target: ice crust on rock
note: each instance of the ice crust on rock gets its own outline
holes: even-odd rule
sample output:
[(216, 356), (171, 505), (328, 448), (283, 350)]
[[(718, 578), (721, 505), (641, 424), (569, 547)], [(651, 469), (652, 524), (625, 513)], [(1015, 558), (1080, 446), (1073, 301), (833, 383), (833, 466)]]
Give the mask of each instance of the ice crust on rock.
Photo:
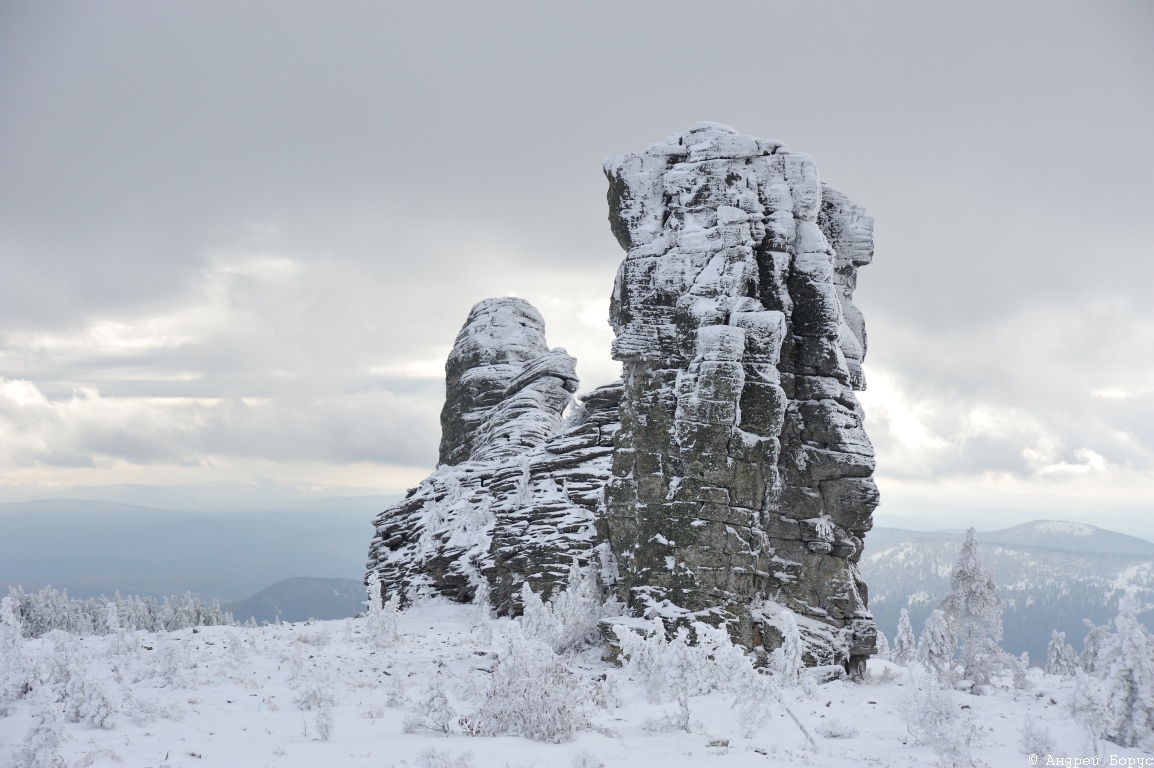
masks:
[(600, 552), (605, 581), (637, 616), (659, 616), (669, 623), (724, 623), (738, 642), (771, 650), (781, 644), (778, 613), (791, 610), (808, 640), (809, 663), (858, 665), (874, 651), (875, 630), (857, 564), (877, 500), (873, 452), (854, 391), (864, 389), (865, 324), (852, 300), (859, 268), (873, 260), (873, 220), (843, 194), (822, 182), (812, 157), (716, 123), (698, 123), (637, 153), (605, 160), (611, 230), (626, 253), (614, 283), (609, 318), (615, 333), (612, 354), (623, 365), (623, 380), (584, 394), (564, 424), (561, 417), (578, 386), (573, 357), (546, 345), (542, 316), (522, 299), (488, 299), (474, 306), (448, 357), (439, 467), (403, 501), (378, 515), (368, 568), (379, 572), (384, 591), (434, 591), (465, 601), (484, 577), (500, 611), (515, 611), (524, 581), (546, 591), (563, 579), (573, 558), (584, 563)]

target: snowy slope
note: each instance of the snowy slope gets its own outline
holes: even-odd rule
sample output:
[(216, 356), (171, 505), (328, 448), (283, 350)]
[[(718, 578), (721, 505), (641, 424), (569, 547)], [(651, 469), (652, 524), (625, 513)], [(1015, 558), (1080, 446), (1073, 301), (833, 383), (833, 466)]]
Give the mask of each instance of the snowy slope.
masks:
[[(915, 745), (896, 709), (909, 688), (908, 671), (879, 661), (870, 662), (872, 680), (862, 685), (837, 681), (818, 686), (808, 695), (797, 687), (784, 691), (788, 706), (817, 740), (815, 752), (780, 707), (752, 739), (741, 736), (730, 695), (718, 692), (690, 698), (693, 731), (651, 731), (642, 726), (676, 708), (674, 704), (647, 704), (642, 686), (599, 658), (600, 648), (570, 658), (568, 666), (588, 681), (619, 690), (620, 707), (592, 708), (594, 730), (580, 731), (574, 741), (553, 745), (510, 736), (467, 736), (455, 726), (450, 734), (404, 733), (403, 722), (439, 675), (454, 711), (465, 716), (479, 709), (512, 621), (494, 621), (492, 643), (478, 638), (476, 607), (435, 601), (413, 607), (400, 615), (400, 642), (380, 649), (367, 642), (364, 619), (251, 628), (217, 627), (180, 631), (165, 637), (137, 632), (118, 653), (116, 636), (83, 638), (89, 675), (103, 679), (120, 712), (112, 729), (66, 723), (67, 739), (60, 751), (70, 765), (209, 767), (419, 766), (426, 768), (449, 766), (629, 766), (633, 768), (714, 765), (751, 766), (926, 766), (938, 761), (930, 747)], [(989, 696), (949, 693), (959, 714), (972, 716), (975, 726), (974, 755), (992, 766), (1027, 765), (1020, 732), (1027, 717), (1049, 731), (1055, 756), (1085, 756), (1086, 734), (1067, 714), (1071, 683), (1033, 670), (1030, 691), (999, 690)], [(23, 698), (9, 717), (0, 717), (0, 761), (7, 760), (31, 726), (33, 704)], [(318, 737), (318, 709), (301, 709), (326, 696), (332, 698), (332, 730), (328, 741)], [(51, 637), (25, 642), (24, 659), (41, 664), (50, 656)], [(1143, 753), (1106, 744), (1103, 755), (1139, 757)]]

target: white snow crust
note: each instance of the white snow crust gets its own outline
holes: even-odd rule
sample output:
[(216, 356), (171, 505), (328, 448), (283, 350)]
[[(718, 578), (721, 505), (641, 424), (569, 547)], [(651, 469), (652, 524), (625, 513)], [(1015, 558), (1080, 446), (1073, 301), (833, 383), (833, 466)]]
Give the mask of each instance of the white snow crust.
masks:
[[(606, 696), (607, 709), (589, 702), (594, 730), (580, 730), (573, 741), (554, 745), (511, 736), (468, 736), (453, 720), (447, 733), (424, 730), (405, 734), (403, 725), (437, 680), (443, 688), (451, 716), (476, 713), (515, 622), (492, 619), (489, 639), (478, 632), (477, 607), (436, 600), (417, 604), (399, 615), (399, 640), (392, 647), (376, 647), (367, 636), (364, 619), (257, 627), (212, 627), (157, 634), (138, 632), (128, 637), (128, 649), (117, 654), (115, 635), (78, 638), (87, 656), (88, 674), (103, 681), (119, 712), (111, 729), (66, 722), (61, 754), (68, 764), (110, 768), (117, 766), (328, 768), (464, 766), (501, 768), (591, 766), (651, 768), (690, 766), (891, 766), (898, 768), (938, 764), (932, 749), (915, 744), (897, 710), (910, 681), (910, 670), (876, 659), (869, 662), (870, 679), (860, 685), (840, 680), (783, 689), (785, 703), (817, 741), (816, 753), (780, 707), (752, 738), (741, 735), (731, 696), (719, 691), (689, 697), (690, 730), (652, 730), (676, 705), (647, 703), (645, 687), (600, 658), (601, 647), (562, 658), (571, 671), (586, 681), (613, 681), (617, 694)], [(1050, 732), (1054, 757), (1088, 757), (1085, 731), (1068, 714), (1074, 681), (1030, 670), (1031, 691), (1014, 691), (1007, 681), (997, 682), (985, 697), (945, 691), (949, 704), (974, 719), (973, 756), (991, 766), (1028, 765), (1021, 734), (1027, 720)], [(34, 703), (25, 697), (0, 722), (0, 764), (5, 765), (30, 728)], [(157, 655), (172, 647), (180, 649), (177, 671), (168, 679), (157, 673)], [(51, 637), (25, 641), (23, 659), (34, 664), (52, 648)], [(1101, 760), (1147, 757), (1142, 751), (1104, 744)], [(317, 730), (327, 719), (329, 738), (322, 741)]]

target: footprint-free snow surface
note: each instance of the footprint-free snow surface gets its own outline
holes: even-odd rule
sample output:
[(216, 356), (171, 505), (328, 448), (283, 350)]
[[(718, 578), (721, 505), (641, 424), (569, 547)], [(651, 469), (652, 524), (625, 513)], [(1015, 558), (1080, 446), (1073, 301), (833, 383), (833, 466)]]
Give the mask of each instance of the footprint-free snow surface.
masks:
[[(570, 702), (588, 718), (570, 742), (543, 743), (516, 736), (469, 735), (522, 620), (480, 621), (477, 607), (436, 600), (413, 606), (399, 615), (397, 638), (383, 647), (371, 642), (366, 619), (245, 627), (223, 626), (156, 634), (144, 633), (75, 638), (57, 633), (21, 642), (21, 658), (45, 680), (64, 647), (83, 677), (103, 683), (116, 714), (107, 728), (63, 721), (65, 739), (58, 749), (69, 766), (273, 766), (279, 768), (418, 766), (424, 767), (615, 766), (923, 766), (937, 764), (938, 756), (930, 746), (916, 744), (898, 710), (917, 672), (871, 658), (865, 683), (841, 681), (782, 689), (785, 704), (815, 739), (812, 747), (781, 704), (773, 704), (767, 722), (752, 736), (743, 736), (732, 691), (689, 696), (689, 730), (676, 729), (678, 703), (649, 703), (642, 681), (600, 658), (605, 647), (593, 647), (560, 659), (570, 683), (587, 692)], [(1031, 720), (1035, 731), (1048, 731), (1054, 757), (1090, 756), (1086, 733), (1068, 713), (1073, 682), (1031, 669), (1027, 690), (1015, 690), (1008, 680), (983, 697), (954, 691), (945, 693), (959, 718), (973, 718), (972, 751), (979, 764), (1014, 766), (1031, 764), (1023, 749), (1022, 726)], [(33, 725), (38, 698), (33, 695), (19, 699), (0, 723), (0, 764), (8, 765)], [(1112, 756), (1141, 758), (1144, 753), (1100, 743), (1103, 765)], [(438, 685), (447, 697), (431, 706), (430, 688)], [(445, 723), (448, 733), (427, 730), (418, 723)]]

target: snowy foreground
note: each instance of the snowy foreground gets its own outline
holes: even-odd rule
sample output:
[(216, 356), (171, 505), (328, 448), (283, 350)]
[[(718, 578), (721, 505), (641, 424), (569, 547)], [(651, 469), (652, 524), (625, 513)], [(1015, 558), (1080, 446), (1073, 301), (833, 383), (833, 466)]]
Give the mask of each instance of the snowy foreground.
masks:
[[(605, 648), (592, 647), (567, 658), (561, 688), (583, 691), (588, 701), (571, 702), (587, 717), (569, 742), (547, 743), (514, 736), (469, 735), (498, 675), (499, 659), (520, 634), (519, 621), (478, 622), (478, 608), (436, 600), (399, 613), (396, 639), (381, 647), (366, 619), (256, 627), (218, 626), (167, 633), (124, 633), (74, 639), (57, 633), (24, 642), (21, 652), (26, 664), (50, 667), (62, 651), (87, 669), (79, 675), (105, 691), (105, 728), (60, 720), (65, 737), (58, 750), (68, 766), (270, 766), (288, 768), (327, 766), (418, 766), (425, 768), (552, 766), (781, 766), (924, 766), (938, 764), (942, 754), (912, 737), (899, 710), (910, 700), (917, 672), (875, 659), (867, 683), (835, 681), (783, 688), (783, 702), (767, 707), (763, 725), (748, 738), (732, 693), (720, 690), (688, 697), (688, 732), (676, 697), (654, 705), (636, 668), (620, 669), (600, 659)], [(1092, 758), (1086, 731), (1069, 714), (1073, 681), (1032, 669), (1024, 691), (997, 685), (989, 696), (944, 692), (969, 734), (974, 763), (993, 766), (1076, 765), (1055, 758)], [(21, 697), (0, 720), (0, 764), (10, 765), (43, 710), (45, 695)], [(1099, 765), (1154, 765), (1148, 753), (1099, 742)], [(1052, 748), (1032, 763), (1023, 744), (1040, 742)], [(786, 705), (813, 737), (814, 747), (786, 712)]]

